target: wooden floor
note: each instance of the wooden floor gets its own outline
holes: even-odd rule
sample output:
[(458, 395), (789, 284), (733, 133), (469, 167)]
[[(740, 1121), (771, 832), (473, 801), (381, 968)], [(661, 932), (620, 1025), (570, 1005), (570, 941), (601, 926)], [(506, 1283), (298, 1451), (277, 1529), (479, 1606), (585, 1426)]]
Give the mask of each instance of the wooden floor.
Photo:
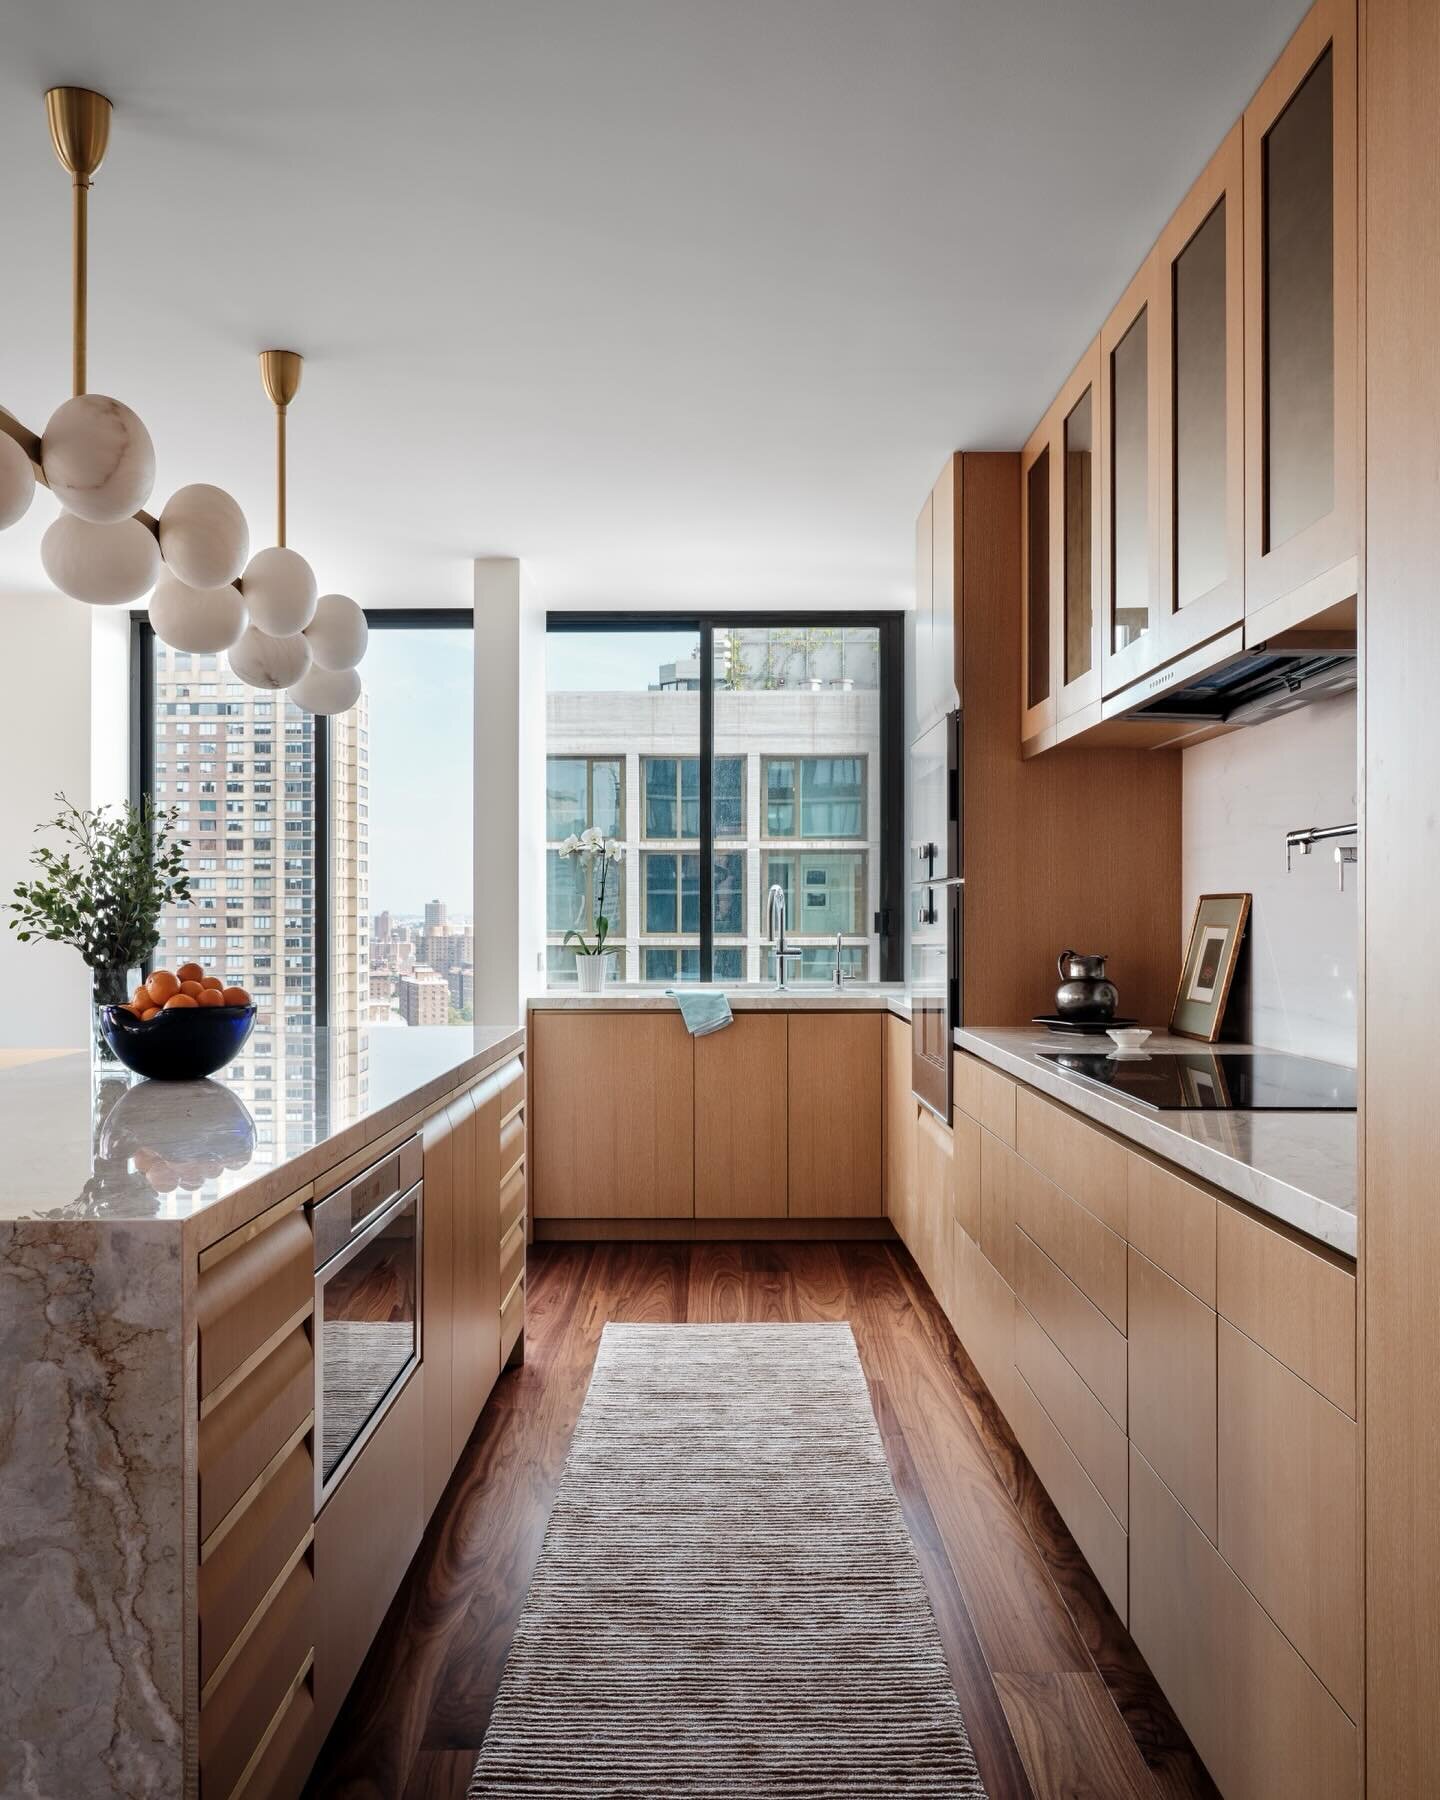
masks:
[(601, 1330), (607, 1321), (849, 1320), (855, 1332), (904, 1513), (919, 1554), (958, 1693), (990, 1800), (1214, 1795), (1215, 1790), (910, 1258), (897, 1243), (861, 1242), (542, 1245), (531, 1250), (525, 1366), (501, 1377), (318, 1765), (308, 1795), (349, 1800), (459, 1800), (466, 1788), (583, 1399)]

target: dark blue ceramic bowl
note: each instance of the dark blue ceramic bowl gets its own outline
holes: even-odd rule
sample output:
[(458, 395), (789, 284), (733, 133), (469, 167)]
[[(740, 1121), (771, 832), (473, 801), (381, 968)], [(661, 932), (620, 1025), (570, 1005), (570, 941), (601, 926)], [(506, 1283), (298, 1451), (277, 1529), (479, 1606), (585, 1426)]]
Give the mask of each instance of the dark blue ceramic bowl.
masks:
[(144, 1022), (122, 1006), (105, 1006), (100, 1013), (101, 1030), (107, 1043), (125, 1066), (146, 1078), (171, 1081), (198, 1080), (214, 1074), (234, 1059), (250, 1036), (257, 1015), (254, 1005), (163, 1009), (156, 1018)]

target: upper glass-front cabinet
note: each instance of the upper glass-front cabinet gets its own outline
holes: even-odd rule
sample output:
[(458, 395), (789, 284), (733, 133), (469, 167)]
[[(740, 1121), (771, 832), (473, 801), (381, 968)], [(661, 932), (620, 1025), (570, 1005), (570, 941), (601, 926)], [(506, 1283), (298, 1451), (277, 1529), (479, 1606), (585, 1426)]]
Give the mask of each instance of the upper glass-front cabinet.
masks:
[(1021, 736), (1023, 753), (1032, 754), (1054, 743), (1057, 706), (1053, 649), (1054, 643), (1053, 620), (1057, 565), (1052, 516), (1052, 492), (1057, 454), (1054, 442), (1056, 409), (1052, 407), (1023, 450), (1021, 460), (1022, 643), (1021, 648)]
[(1161, 446), (1159, 608), (1156, 666), (1240, 623), (1244, 613), (1244, 452), (1243, 129), (1238, 122), (1164, 231), (1160, 241), (1159, 429)]
[(1152, 667), (1159, 653), (1159, 422), (1160, 267), (1157, 247), (1150, 255), (1101, 330), (1100, 347), (1102, 517), (1103, 683), (1107, 696)]
[(1062, 389), (1055, 407), (1058, 457), (1052, 499), (1052, 530), (1059, 530), (1061, 559), (1058, 632), (1058, 711), (1061, 737), (1065, 735), (1064, 724), (1100, 701), (1102, 653), (1101, 610), (1102, 485), (1098, 477), (1100, 344), (1097, 339)]
[(1354, 596), (1358, 586), (1356, 14), (1354, 0), (1322, 0), (1308, 15), (1244, 115), (1246, 579), (1247, 632), (1283, 628)]

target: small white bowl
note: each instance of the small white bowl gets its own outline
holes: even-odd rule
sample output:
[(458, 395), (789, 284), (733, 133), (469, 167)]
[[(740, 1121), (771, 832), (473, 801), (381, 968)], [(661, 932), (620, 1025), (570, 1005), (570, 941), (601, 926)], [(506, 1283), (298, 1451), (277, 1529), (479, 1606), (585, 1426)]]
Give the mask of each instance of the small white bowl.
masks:
[(1119, 1028), (1107, 1030), (1107, 1035), (1123, 1050), (1139, 1050), (1152, 1034), (1151, 1029), (1139, 1028)]

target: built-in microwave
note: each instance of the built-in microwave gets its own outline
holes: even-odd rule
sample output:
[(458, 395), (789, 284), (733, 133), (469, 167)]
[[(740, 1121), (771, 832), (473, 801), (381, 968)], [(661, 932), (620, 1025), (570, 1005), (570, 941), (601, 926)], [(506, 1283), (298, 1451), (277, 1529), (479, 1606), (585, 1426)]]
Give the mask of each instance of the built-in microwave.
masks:
[(423, 1192), (421, 1140), (417, 1135), (314, 1205), (312, 1213), (315, 1247), (314, 1321), (316, 1510), (338, 1485), (419, 1364), (422, 1351)]

